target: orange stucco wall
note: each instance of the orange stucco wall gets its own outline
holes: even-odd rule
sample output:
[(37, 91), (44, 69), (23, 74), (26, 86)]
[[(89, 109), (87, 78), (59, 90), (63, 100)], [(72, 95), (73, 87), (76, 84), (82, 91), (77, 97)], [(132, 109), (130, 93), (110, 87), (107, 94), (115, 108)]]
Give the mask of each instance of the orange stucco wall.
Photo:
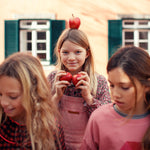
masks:
[(150, 14), (150, 10), (149, 8), (150, 4), (150, 0), (72, 0), (74, 1), (68, 0), (0, 0), (0, 40), (0, 62), (4, 61), (4, 20), (13, 20), (15, 15), (34, 14), (32, 15), (39, 14), (55, 14), (56, 19), (65, 19), (67, 22), (73, 13), (75, 17), (78, 16), (81, 20), (81, 24), (80, 29), (84, 31), (88, 36), (94, 54), (96, 67), (96, 71), (106, 76), (107, 78), (106, 71), (106, 66), (108, 59), (108, 33), (107, 29), (108, 29), (107, 21), (110, 19), (117, 19), (117, 14), (127, 14), (131, 15), (136, 14)]

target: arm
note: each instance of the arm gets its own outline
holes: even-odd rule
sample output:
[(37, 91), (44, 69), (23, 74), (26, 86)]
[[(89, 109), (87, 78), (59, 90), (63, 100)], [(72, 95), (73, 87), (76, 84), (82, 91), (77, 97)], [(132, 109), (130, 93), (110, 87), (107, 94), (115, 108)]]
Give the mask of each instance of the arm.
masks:
[(107, 81), (105, 77), (101, 75), (98, 75), (97, 78), (97, 90), (96, 97), (93, 97), (93, 104), (91, 105), (87, 105), (88, 111), (90, 115), (95, 109), (104, 104), (110, 103), (111, 101), (110, 92), (109, 94), (109, 89)]

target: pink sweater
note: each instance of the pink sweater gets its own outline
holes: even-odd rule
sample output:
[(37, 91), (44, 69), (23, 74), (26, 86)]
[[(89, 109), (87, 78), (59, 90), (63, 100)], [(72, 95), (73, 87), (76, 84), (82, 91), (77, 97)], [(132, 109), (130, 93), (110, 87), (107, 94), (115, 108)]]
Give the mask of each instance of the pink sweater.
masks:
[[(127, 119), (115, 111), (112, 102), (111, 104), (107, 104), (102, 106), (93, 112), (90, 118), (86, 129), (81, 148), (81, 150), (131, 150), (129, 149), (134, 150), (133, 147), (137, 147), (136, 148), (136, 150), (139, 150), (137, 148), (139, 146), (143, 136), (146, 131), (146, 130), (150, 124), (150, 114), (149, 114), (142, 116), (137, 116), (140, 118), (128, 119)], [(132, 148), (130, 148), (130, 144)]]

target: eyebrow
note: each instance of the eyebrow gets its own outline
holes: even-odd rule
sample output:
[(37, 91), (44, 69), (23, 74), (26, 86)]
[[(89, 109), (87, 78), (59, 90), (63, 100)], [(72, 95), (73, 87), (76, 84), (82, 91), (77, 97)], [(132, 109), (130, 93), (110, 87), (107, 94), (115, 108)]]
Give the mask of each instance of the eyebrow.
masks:
[[(133, 83), (129, 82), (119, 82), (116, 84), (122, 85), (127, 84), (131, 85)], [(114, 84), (109, 80), (107, 81), (112, 84)]]

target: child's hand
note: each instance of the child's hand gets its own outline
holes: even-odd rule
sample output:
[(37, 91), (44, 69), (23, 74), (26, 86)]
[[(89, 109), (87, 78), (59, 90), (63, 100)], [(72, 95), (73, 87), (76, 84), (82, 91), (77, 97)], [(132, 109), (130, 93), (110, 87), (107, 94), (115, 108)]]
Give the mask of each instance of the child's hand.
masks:
[(70, 82), (66, 80), (61, 80), (60, 82), (60, 79), (61, 77), (66, 75), (67, 73), (65, 71), (61, 70), (59, 71), (58, 71), (55, 77), (54, 85), (56, 93), (55, 91), (55, 98), (57, 99), (58, 103), (59, 101), (63, 95), (65, 89), (69, 84), (70, 86)]
[(76, 86), (76, 89), (81, 89), (81, 92), (82, 96), (89, 106), (90, 105), (93, 103), (93, 98), (91, 94), (90, 87), (90, 79), (87, 73), (85, 72), (80, 72), (78, 73), (82, 75), (80, 77), (79, 75), (77, 79), (78, 81), (75, 86)]

